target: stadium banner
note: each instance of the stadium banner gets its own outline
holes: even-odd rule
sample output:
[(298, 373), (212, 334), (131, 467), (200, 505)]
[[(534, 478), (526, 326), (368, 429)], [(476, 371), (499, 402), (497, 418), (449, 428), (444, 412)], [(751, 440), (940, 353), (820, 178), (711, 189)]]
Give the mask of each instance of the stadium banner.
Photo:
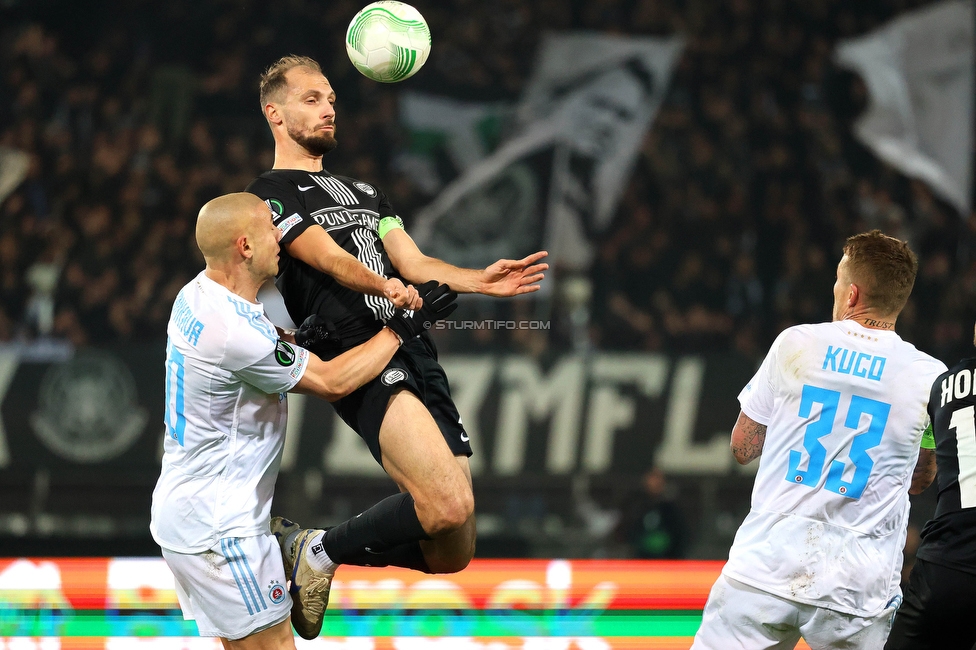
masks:
[[(701, 610), (723, 563), (711, 561), (593, 560), (475, 560), (461, 573), (433, 576), (402, 569), (343, 566), (334, 583), (321, 637), (311, 641), (296, 639), (298, 649), (341, 650), (687, 650), (701, 622)], [(172, 575), (161, 558), (0, 558), (0, 648), (14, 650), (216, 650), (221, 647), (217, 639), (199, 638), (194, 622), (182, 620)], [(809, 650), (803, 641), (796, 647)]]
[(968, 215), (972, 205), (971, 193), (974, 95), (974, 63), (976, 4), (973, 0), (949, 0), (907, 13), (867, 35), (841, 42), (834, 53), (838, 63), (860, 74), (869, 92), (869, 107), (854, 126), (855, 135), (882, 160), (909, 176), (923, 181), (964, 215)]
[(524, 95), (517, 109), (517, 130), (500, 148), (451, 183), (409, 225), (412, 234), (426, 252), (462, 266), (483, 267), (500, 258), (518, 258), (545, 247), (550, 253), (549, 261), (570, 269), (587, 269), (593, 256), (591, 239), (610, 224), (645, 135), (665, 95), (670, 77), (684, 44), (682, 38), (628, 37), (589, 33), (549, 34), (541, 44), (540, 53)]
[[(470, 464), (475, 475), (565, 475), (619, 473), (641, 474), (655, 463), (670, 474), (724, 474), (741, 471), (728, 450), (728, 436), (738, 414), (737, 394), (754, 373), (756, 361), (733, 355), (671, 357), (663, 354), (605, 352), (586, 355), (566, 355), (544, 363), (529, 356), (445, 355), (441, 360), (474, 452)], [(0, 469), (71, 468), (77, 473), (89, 472), (94, 483), (102, 483), (124, 471), (157, 476), (163, 438), (164, 346), (86, 348), (63, 358), (29, 356), (14, 349), (0, 348)], [(328, 402), (292, 393), (282, 467), (284, 473), (316, 470), (325, 475), (384, 476), (360, 438), (340, 420)]]
[[(395, 567), (379, 569), (349, 565), (342, 567), (332, 586), (329, 610), (563, 610), (572, 611), (637, 610), (701, 610), (724, 562), (714, 561), (616, 560), (521, 560), (475, 559), (463, 572), (434, 576)], [(91, 610), (163, 610), (179, 608), (172, 575), (162, 558), (0, 558), (0, 609)]]
[(74, 351), (69, 347), (0, 347), (0, 469), (67, 468), (90, 469), (94, 477), (110, 467), (141, 471), (159, 467), (163, 427), (163, 379), (165, 348), (162, 344), (101, 348), (90, 347)]

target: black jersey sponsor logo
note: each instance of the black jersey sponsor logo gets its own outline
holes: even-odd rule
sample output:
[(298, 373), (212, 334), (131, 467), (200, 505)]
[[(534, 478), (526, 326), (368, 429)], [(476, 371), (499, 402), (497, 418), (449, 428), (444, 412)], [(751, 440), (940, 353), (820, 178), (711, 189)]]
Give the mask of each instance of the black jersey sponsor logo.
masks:
[(383, 372), (381, 376), (381, 381), (384, 385), (391, 386), (399, 382), (405, 381), (408, 377), (407, 371), (399, 368), (390, 368)]
[(372, 198), (375, 198), (377, 194), (375, 189), (370, 185), (366, 183), (357, 181), (353, 183), (354, 187), (360, 191), (366, 194)]
[(294, 348), (290, 345), (282, 340), (278, 340), (275, 350), (275, 358), (278, 364), (285, 367), (290, 366), (294, 364), (297, 356)]
[(351, 225), (359, 225), (374, 231), (378, 229), (378, 214), (370, 210), (354, 210), (338, 207), (314, 211), (311, 215), (315, 222), (328, 230)]

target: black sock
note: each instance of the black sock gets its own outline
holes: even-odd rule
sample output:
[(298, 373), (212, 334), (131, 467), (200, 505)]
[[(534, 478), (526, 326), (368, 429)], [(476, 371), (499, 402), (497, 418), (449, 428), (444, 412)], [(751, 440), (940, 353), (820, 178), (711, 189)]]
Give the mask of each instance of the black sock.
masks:
[(379, 553), (362, 552), (356, 555), (349, 554), (344, 563), (353, 565), (374, 567), (397, 566), (420, 571), (426, 573), (431, 573), (418, 541), (413, 541)]
[[(323, 544), (330, 558), (337, 563), (380, 566), (385, 566), (368, 560), (392, 551), (403, 545), (431, 539), (424, 530), (417, 516), (412, 496), (408, 493), (402, 493), (384, 499), (359, 515), (329, 529), (323, 537)], [(405, 566), (398, 563), (388, 562), (397, 566)]]

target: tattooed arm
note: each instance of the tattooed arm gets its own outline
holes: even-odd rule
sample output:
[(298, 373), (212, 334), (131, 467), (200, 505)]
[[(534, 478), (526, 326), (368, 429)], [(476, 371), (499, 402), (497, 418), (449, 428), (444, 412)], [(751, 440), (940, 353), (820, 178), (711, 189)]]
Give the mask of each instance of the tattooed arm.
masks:
[(913, 495), (921, 494), (932, 483), (936, 476), (937, 471), (936, 458), (936, 453), (934, 449), (927, 449), (921, 448), (919, 455), (918, 460), (914, 469), (909, 493)]
[(738, 418), (734, 426), (731, 437), (731, 449), (738, 463), (745, 465), (761, 455), (765, 439), (767, 427), (756, 422), (740, 411)]

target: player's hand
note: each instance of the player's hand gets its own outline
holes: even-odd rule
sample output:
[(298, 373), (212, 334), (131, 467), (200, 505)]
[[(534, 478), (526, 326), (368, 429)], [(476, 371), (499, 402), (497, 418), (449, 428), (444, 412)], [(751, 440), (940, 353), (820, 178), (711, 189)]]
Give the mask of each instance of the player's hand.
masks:
[(393, 303), (396, 308), (416, 310), (422, 307), (423, 301), (418, 292), (412, 285), (404, 286), (400, 279), (392, 278), (386, 281), (383, 290), (384, 296)]
[(482, 273), (481, 288), (480, 293), (491, 296), (502, 297), (514, 296), (537, 291), (541, 288), (539, 284), (544, 278), (544, 271), (548, 269), (549, 265), (545, 263), (537, 263), (549, 254), (545, 251), (539, 251), (520, 260), (499, 260), (485, 269)]
[(305, 319), (301, 326), (295, 333), (294, 338), (296, 344), (321, 356), (325, 353), (327, 354), (333, 351), (338, 351), (341, 347), (341, 340), (333, 323), (324, 319), (317, 314), (313, 314)]
[(404, 342), (426, 330), (430, 329), (435, 321), (446, 319), (457, 307), (457, 292), (451, 290), (447, 284), (439, 284), (435, 281), (430, 281), (419, 286), (418, 291), (423, 300), (423, 305), (420, 309), (412, 311), (397, 310), (394, 316), (386, 322), (386, 326), (395, 332)]

